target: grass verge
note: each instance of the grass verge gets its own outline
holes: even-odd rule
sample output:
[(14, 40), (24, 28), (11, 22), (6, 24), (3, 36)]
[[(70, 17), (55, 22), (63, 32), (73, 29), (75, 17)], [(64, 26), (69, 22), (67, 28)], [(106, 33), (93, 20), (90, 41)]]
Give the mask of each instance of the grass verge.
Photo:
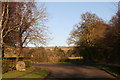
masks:
[(33, 71), (34, 69), (32, 66), (31, 68), (27, 68), (26, 71), (13, 71), (3, 74), (2, 73), (2, 78), (14, 78), (20, 75), (22, 75), (29, 72)]
[[(42, 79), (47, 76), (48, 72), (49, 73), (47, 69), (43, 68), (40, 68), (39, 70), (32, 72), (34, 70), (36, 69), (32, 67), (30, 69), (29, 67), (26, 71), (22, 72), (18, 71), (10, 72), (3, 74), (2, 77), (3, 79), (1, 80), (38, 80)], [(18, 78), (15, 77), (19, 76), (20, 76), (20, 75), (25, 75), (23, 76), (22, 76)], [(28, 74), (26, 75), (23, 74), (25, 74), (31, 72), (33, 73)]]
[(48, 70), (42, 67), (41, 70), (39, 70), (30, 74), (27, 75), (20, 78), (36, 78), (43, 79), (45, 77), (47, 77), (45, 76), (49, 73)]

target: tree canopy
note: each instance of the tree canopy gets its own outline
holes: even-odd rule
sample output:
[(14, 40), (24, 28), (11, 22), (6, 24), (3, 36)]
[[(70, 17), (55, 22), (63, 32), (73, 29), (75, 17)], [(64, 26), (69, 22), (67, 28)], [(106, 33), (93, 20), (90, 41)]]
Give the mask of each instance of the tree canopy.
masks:
[(92, 61), (90, 60), (95, 61), (104, 62), (108, 63), (119, 64), (118, 60), (120, 57), (120, 51), (119, 53), (120, 45), (120, 26), (119, 28), (120, 24), (120, 11), (118, 10), (116, 14), (112, 18), (109, 22), (110, 24), (105, 23), (105, 21), (100, 18), (95, 14), (87, 12), (81, 15), (81, 21), (79, 23), (75, 25), (73, 30), (71, 31), (70, 36), (68, 39), (68, 43), (70, 44), (74, 44), (75, 46), (74, 50), (76, 54), (76, 50), (81, 56), (83, 56), (85, 60)]

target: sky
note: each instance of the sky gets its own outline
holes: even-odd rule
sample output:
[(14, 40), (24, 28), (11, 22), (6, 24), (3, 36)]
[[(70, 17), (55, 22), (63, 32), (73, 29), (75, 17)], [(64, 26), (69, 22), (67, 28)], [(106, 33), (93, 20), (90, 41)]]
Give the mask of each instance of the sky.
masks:
[(106, 21), (109, 21), (114, 14), (115, 14), (117, 7), (115, 3), (116, 2), (46, 2), (45, 5), (47, 9), (47, 11), (49, 15), (48, 19), (49, 19), (48, 23), (47, 24), (49, 31), (52, 34), (49, 34), (49, 37), (53, 39), (49, 40), (47, 45), (45, 46), (68, 46), (67, 41), (67, 39), (75, 24), (79, 23), (80, 21), (80, 15), (86, 12), (89, 12), (94, 13), (101, 18)]

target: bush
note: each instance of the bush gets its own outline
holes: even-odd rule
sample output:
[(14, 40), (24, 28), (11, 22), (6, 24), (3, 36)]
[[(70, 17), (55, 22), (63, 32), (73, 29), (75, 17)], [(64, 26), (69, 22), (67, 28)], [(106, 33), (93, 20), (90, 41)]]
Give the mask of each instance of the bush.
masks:
[(9, 71), (9, 61), (5, 60), (3, 60), (2, 63), (2, 73), (4, 73), (8, 71)]
[(26, 67), (27, 68), (31, 67), (32, 63), (31, 64), (31, 60), (24, 60)]
[(11, 71), (15, 69), (15, 64), (16, 66), (15, 61), (9, 60), (2, 60), (2, 73), (4, 73), (8, 71)]
[[(15, 59), (14, 61), (12, 60), (2, 60), (2, 73), (5, 73), (9, 71), (15, 70), (16, 63)], [(31, 60), (24, 60), (25, 64), (26, 64), (26, 68), (32, 67), (31, 66)]]
[(17, 61), (9, 61), (9, 71), (15, 70), (16, 62)]

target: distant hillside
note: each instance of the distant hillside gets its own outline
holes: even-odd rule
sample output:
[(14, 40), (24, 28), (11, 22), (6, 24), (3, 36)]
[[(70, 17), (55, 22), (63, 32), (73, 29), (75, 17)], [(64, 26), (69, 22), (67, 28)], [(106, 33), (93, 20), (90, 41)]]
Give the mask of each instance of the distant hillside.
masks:
[[(10, 47), (6, 47), (8, 48), (5, 48), (5, 57), (16, 57), (16, 55), (19, 51), (19, 48)], [(63, 50), (67, 52), (69, 50), (71, 50), (75, 47), (70, 47), (72, 46), (68, 47), (58, 47), (56, 48), (61, 48)], [(28, 50), (33, 49), (39, 48), (37, 47), (25, 47), (22, 49), (24, 49), (27, 48)], [(54, 50), (55, 47), (44, 47), (45, 49)], [(23, 57), (23, 55), (19, 55), (22, 57)], [(24, 51), (25, 50), (23, 50), (23, 51)]]
[[(72, 46), (68, 47), (58, 47), (56, 48), (61, 48), (62, 50), (67, 51), (74, 48), (75, 47)], [(55, 47), (44, 47), (45, 49), (54, 50)], [(27, 47), (30, 49), (34, 48), (34, 49), (39, 47)]]
[[(73, 47), (57, 47), (60, 48), (65, 51), (67, 51), (73, 49)], [(43, 47), (46, 49), (54, 50), (55, 47)]]

